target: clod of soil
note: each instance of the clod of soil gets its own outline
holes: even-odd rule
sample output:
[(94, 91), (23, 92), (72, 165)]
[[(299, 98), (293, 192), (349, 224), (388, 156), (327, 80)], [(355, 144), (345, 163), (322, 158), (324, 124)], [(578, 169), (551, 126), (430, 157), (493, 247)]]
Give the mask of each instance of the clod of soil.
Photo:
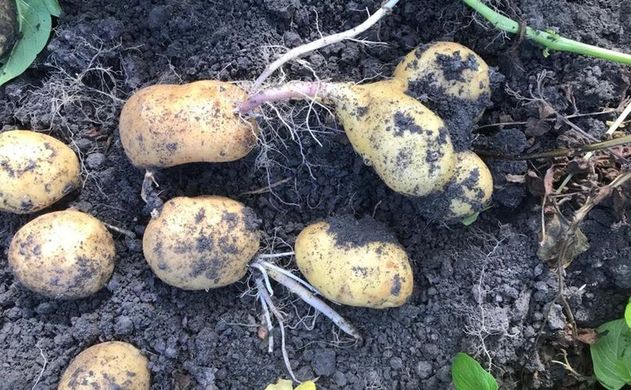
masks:
[(0, 59), (10, 50), (16, 38), (17, 30), (17, 15), (15, 2), (11, 0), (0, 0)]

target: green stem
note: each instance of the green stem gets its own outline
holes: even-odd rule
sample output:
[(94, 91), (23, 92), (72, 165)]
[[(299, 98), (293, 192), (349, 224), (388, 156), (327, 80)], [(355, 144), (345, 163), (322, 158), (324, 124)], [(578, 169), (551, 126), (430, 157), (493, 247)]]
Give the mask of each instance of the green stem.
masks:
[[(559, 51), (570, 52), (592, 57), (599, 58), (623, 64), (631, 65), (631, 55), (583, 43), (562, 37), (556, 33), (537, 30), (526, 26), (525, 31), (525, 36), (529, 39), (549, 49)], [(476, 11), (495, 27), (501, 30), (511, 33), (516, 34), (520, 33), (521, 28), (519, 23), (507, 17), (500, 14), (486, 5), (480, 0), (461, 0)]]

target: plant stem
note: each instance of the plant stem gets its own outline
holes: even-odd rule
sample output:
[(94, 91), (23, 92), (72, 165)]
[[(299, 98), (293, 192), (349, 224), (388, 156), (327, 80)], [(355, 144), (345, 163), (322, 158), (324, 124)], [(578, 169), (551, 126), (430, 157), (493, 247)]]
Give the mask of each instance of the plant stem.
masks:
[[(627, 65), (631, 65), (631, 55), (624, 53), (591, 45), (565, 38), (553, 32), (541, 31), (529, 27), (525, 27), (525, 36), (529, 39), (549, 49), (566, 52), (570, 52), (592, 57), (603, 59)], [(505, 16), (500, 14), (486, 5), (480, 0), (461, 0), (467, 5), (475, 10), (496, 28), (511, 33), (516, 34), (520, 33), (521, 27), (519, 23)]]

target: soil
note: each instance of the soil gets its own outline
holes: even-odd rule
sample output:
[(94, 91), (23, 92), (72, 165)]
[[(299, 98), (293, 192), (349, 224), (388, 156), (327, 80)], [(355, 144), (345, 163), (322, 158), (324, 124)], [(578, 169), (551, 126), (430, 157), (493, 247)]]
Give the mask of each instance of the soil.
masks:
[[(279, 347), (267, 354), (267, 341), (258, 337), (261, 310), (247, 281), (209, 292), (189, 292), (165, 285), (152, 274), (142, 255), (141, 237), (150, 212), (139, 197), (143, 173), (131, 165), (124, 154), (116, 131), (121, 105), (134, 90), (146, 85), (208, 79), (253, 80), (278, 51), (278, 45), (293, 46), (356, 25), (380, 5), (378, 0), (239, 0), (211, 2), (200, 0), (61, 0), (63, 11), (48, 47), (25, 74), (0, 89), (0, 122), (4, 130), (21, 128), (45, 131), (72, 145), (82, 156), (84, 186), (50, 209), (79, 208), (112, 225), (134, 232), (135, 238), (115, 232), (117, 259), (114, 275), (103, 290), (91, 297), (72, 301), (51, 300), (26, 290), (15, 281), (6, 259), (9, 242), (18, 228), (39, 214), (18, 216), (0, 213), (0, 389), (54, 389), (64, 368), (77, 353), (102, 340), (130, 341), (149, 357), (153, 389), (261, 389), (279, 377), (287, 377)], [(333, 118), (320, 109), (306, 119), (304, 110), (294, 118), (298, 126), (294, 137), (275, 119), (265, 125), (264, 136), (270, 145), (237, 162), (220, 164), (191, 164), (164, 170), (157, 175), (162, 199), (206, 194), (227, 195), (251, 207), (262, 221), (267, 251), (287, 251), (302, 228), (313, 221), (341, 215), (372, 216), (392, 230), (412, 259), (416, 286), (410, 302), (404, 307), (381, 311), (339, 306), (339, 311), (362, 331), (365, 341), (354, 344), (320, 316), (314, 322), (309, 308), (277, 285), (275, 297), (287, 315), (289, 357), (299, 379), (317, 378), (321, 389), (448, 389), (450, 381), (450, 361), (459, 350), (472, 354), (493, 371), (503, 388), (588, 388), (550, 360), (561, 359), (561, 347), (568, 348), (574, 368), (586, 375), (591, 374), (587, 348), (564, 345), (561, 335), (566, 321), (560, 306), (554, 304), (536, 349), (534, 345), (558, 286), (554, 272), (537, 257), (541, 199), (529, 195), (525, 185), (508, 181), (506, 174), (522, 174), (533, 165), (489, 159), (496, 184), (493, 208), (484, 212), (472, 226), (448, 225), (422, 219), (420, 201), (393, 193), (355, 153)], [(630, 70), (618, 65), (565, 53), (544, 56), (540, 48), (527, 42), (515, 43), (472, 19), (470, 11), (456, 0), (402, 1), (395, 11), (364, 36), (369, 40), (386, 42), (386, 46), (365, 46), (353, 41), (332, 46), (306, 56), (320, 79), (355, 81), (388, 77), (401, 57), (418, 45), (436, 40), (453, 40), (471, 47), (495, 69), (498, 81), (481, 124), (539, 119), (538, 109), (505, 92), (507, 86), (527, 97), (536, 87), (538, 73), (548, 71), (541, 93), (556, 110), (565, 114), (590, 112), (617, 106), (630, 87)], [(566, 294), (580, 326), (589, 328), (619, 317), (631, 290), (631, 228), (620, 221), (609, 202), (593, 210), (582, 228), (592, 246), (567, 269)], [(517, 0), (500, 4), (501, 10), (535, 27), (550, 28), (586, 42), (631, 51), (630, 0), (572, 1)], [(484, 128), (474, 142), (512, 153), (552, 148), (566, 128), (544, 127)], [(611, 114), (576, 119), (576, 123), (596, 137), (602, 136)], [(285, 67), (287, 78), (313, 79), (312, 71), (296, 63)]]

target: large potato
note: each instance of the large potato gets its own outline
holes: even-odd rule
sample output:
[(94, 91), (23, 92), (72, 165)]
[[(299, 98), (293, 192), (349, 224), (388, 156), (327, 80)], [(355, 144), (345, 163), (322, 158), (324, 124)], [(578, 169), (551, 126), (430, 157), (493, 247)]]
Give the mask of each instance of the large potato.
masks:
[(150, 386), (150, 374), (147, 358), (134, 346), (124, 342), (112, 341), (98, 344), (88, 348), (74, 358), (64, 372), (58, 386), (58, 390), (112, 390), (116, 389), (125, 390), (148, 390)]
[(402, 83), (403, 87), (408, 94), (423, 101), (433, 111), (446, 121), (456, 151), (461, 151), (469, 149), (473, 137), (472, 130), (474, 123), (490, 103), (490, 84), (489, 67), (480, 56), (465, 46), (452, 42), (438, 42), (422, 46), (410, 53), (399, 63), (394, 73), (394, 78)]
[(113, 240), (106, 228), (98, 219), (77, 210), (68, 209), (42, 215), (23, 226), (15, 235), (10, 244), (8, 257), (9, 263), (18, 281), (31, 290), (50, 297), (70, 299), (86, 297), (100, 290), (105, 284), (113, 272), (115, 259), (115, 248)]
[(367, 164), (372, 166), (385, 183), (396, 192), (414, 196), (423, 196), (441, 190), (451, 178), (456, 160), (448, 131), (441, 119), (415, 99), (404, 94), (395, 82), (385, 81), (365, 85), (337, 84), (330, 94), (329, 100), (335, 105), (337, 115), (351, 143)]
[(307, 280), (327, 299), (343, 304), (381, 309), (403, 305), (412, 293), (413, 287), (413, 275), (407, 254), (391, 232), (378, 222), (367, 217), (357, 221), (352, 217), (338, 217), (307, 226), (298, 236), (295, 245), (295, 254), (298, 267)]
[(29, 213), (43, 209), (51, 205), (76, 188), (80, 185), (80, 163), (75, 153), (67, 146), (58, 140), (47, 135), (31, 131), (17, 130), (0, 133), (0, 189), (0, 211), (6, 211), (14, 213)]
[(456, 154), (458, 158), (455, 175), (442, 193), (432, 195), (425, 202), (424, 213), (428, 218), (446, 221), (460, 221), (482, 210), (489, 203), (493, 189), (493, 181), (491, 172), (486, 165), (474, 152), (467, 151)]
[(144, 255), (154, 273), (167, 284), (187, 290), (202, 290), (220, 287), (234, 283), (245, 275), (248, 264), (259, 248), (260, 233), (258, 229), (258, 220), (253, 211), (237, 201), (222, 196), (203, 196), (194, 198), (180, 197), (172, 199), (164, 204), (158, 215), (150, 221), (144, 233), (143, 244)]
[(18, 26), (16, 8), (14, 0), (0, 0), (0, 60), (3, 56), (3, 55), (9, 52), (15, 40)]
[(120, 118), (120, 136), (125, 152), (135, 166), (146, 168), (161, 168), (195, 162), (220, 162), (233, 161), (246, 156), (255, 145), (258, 129), (255, 120), (246, 121), (234, 113), (236, 106), (247, 98), (247, 93), (236, 85), (224, 82), (210, 80), (181, 85), (156, 85), (144, 88), (135, 93), (124, 105)]

